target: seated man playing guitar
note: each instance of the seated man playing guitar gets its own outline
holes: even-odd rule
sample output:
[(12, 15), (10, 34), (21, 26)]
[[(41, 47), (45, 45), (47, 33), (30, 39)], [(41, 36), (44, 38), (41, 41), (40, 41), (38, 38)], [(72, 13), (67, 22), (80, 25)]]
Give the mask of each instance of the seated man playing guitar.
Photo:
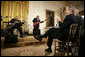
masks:
[[(24, 23), (21, 23), (21, 21), (20, 20), (19, 21), (17, 16), (10, 21), (9, 21), (10, 29), (8, 29), (10, 31), (12, 30), (12, 31), (16, 28), (20, 32), (20, 37), (22, 37), (22, 29), (21, 26), (22, 26), (22, 24), (24, 24)], [(12, 29), (10, 30), (10, 29)]]

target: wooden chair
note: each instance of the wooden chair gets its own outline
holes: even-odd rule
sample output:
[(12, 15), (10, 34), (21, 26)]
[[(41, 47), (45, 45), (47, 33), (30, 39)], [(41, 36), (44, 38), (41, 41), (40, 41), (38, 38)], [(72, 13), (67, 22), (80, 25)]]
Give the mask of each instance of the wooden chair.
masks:
[(81, 37), (84, 35), (84, 27), (82, 25), (78, 27), (79, 29), (78, 28), (79, 32), (76, 33), (78, 33), (78, 37), (74, 43), (72, 44), (75, 44), (71, 47), (75, 47), (75, 52), (73, 52), (72, 56), (78, 56), (78, 55), (80, 44)]
[[(54, 52), (54, 56), (56, 56), (56, 51), (57, 49), (56, 48), (60, 46), (56, 46), (56, 43), (59, 42), (66, 43), (66, 46), (67, 50), (65, 51), (67, 54), (68, 57), (69, 55), (69, 44), (71, 44), (73, 43), (69, 40), (72, 39), (76, 36), (75, 35), (77, 30), (78, 24), (72, 24), (70, 27), (68, 38), (67, 42), (59, 41), (55, 41), (55, 47)], [(65, 55), (66, 54), (62, 55), (65, 56)]]
[(78, 26), (78, 24), (72, 24), (70, 28), (69, 34), (67, 42), (67, 56), (69, 56), (69, 45), (70, 43), (73, 44), (70, 40), (75, 38), (75, 36)]

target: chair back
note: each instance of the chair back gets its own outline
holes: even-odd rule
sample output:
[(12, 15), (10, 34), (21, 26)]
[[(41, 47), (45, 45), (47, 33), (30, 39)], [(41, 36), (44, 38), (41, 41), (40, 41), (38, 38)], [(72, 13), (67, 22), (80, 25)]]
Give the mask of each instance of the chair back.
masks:
[(77, 31), (78, 25), (79, 24), (72, 24), (70, 27), (68, 39), (69, 42), (70, 39), (74, 39)]
[(78, 26), (78, 24), (72, 24), (70, 27), (68, 38), (67, 43), (67, 56), (69, 56), (69, 41), (70, 43), (73, 39), (74, 40), (77, 30)]

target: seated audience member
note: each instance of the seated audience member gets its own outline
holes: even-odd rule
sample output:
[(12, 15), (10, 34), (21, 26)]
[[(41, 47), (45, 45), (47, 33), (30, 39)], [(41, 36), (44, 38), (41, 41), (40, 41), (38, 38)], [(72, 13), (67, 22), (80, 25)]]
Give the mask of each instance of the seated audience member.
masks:
[[(79, 47), (78, 56), (84, 56), (84, 51), (85, 49), (84, 45), (85, 47), (85, 41), (84, 34), (83, 32), (80, 38), (80, 43)], [(79, 26), (80, 27), (81, 25), (84, 30), (84, 20), (79, 14), (79, 10), (77, 8), (74, 13), (77, 19)], [(79, 32), (79, 29), (78, 30)]]
[(69, 32), (71, 24), (76, 23), (77, 23), (77, 20), (75, 16), (74, 17), (74, 12), (75, 8), (71, 6), (67, 6), (66, 8), (66, 12), (65, 10), (67, 16), (65, 18), (62, 24), (61, 21), (56, 21), (60, 23), (59, 24), (60, 28), (52, 28), (48, 30), (45, 34), (39, 37), (41, 43), (42, 39), (43, 38), (45, 37), (46, 39), (48, 35), (47, 47), (48, 45), (48, 48), (44, 51), (50, 52), (51, 54), (52, 50), (51, 48), (54, 37), (55, 38), (62, 41), (66, 41), (68, 37)]

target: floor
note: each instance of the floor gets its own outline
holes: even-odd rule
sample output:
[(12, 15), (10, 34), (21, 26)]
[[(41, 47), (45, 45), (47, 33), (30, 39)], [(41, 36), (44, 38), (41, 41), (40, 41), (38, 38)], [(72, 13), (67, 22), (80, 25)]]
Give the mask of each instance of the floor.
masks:
[(52, 49), (52, 53), (45, 52), (46, 47), (47, 49), (46, 41), (47, 43), (47, 39), (44, 38), (42, 42), (43, 43), (41, 43), (32, 36), (25, 36), (24, 38), (20, 38), (18, 39), (18, 43), (8, 44), (7, 43), (4, 47), (4, 37), (1, 38), (1, 56), (54, 56), (54, 44), (53, 42)]
[(21, 47), (8, 48), (4, 49), (1, 50), (1, 56), (53, 56), (54, 54), (54, 52), (51, 53), (45, 52), (46, 47), (47, 48), (46, 44), (41, 44), (43, 45), (34, 45)]

